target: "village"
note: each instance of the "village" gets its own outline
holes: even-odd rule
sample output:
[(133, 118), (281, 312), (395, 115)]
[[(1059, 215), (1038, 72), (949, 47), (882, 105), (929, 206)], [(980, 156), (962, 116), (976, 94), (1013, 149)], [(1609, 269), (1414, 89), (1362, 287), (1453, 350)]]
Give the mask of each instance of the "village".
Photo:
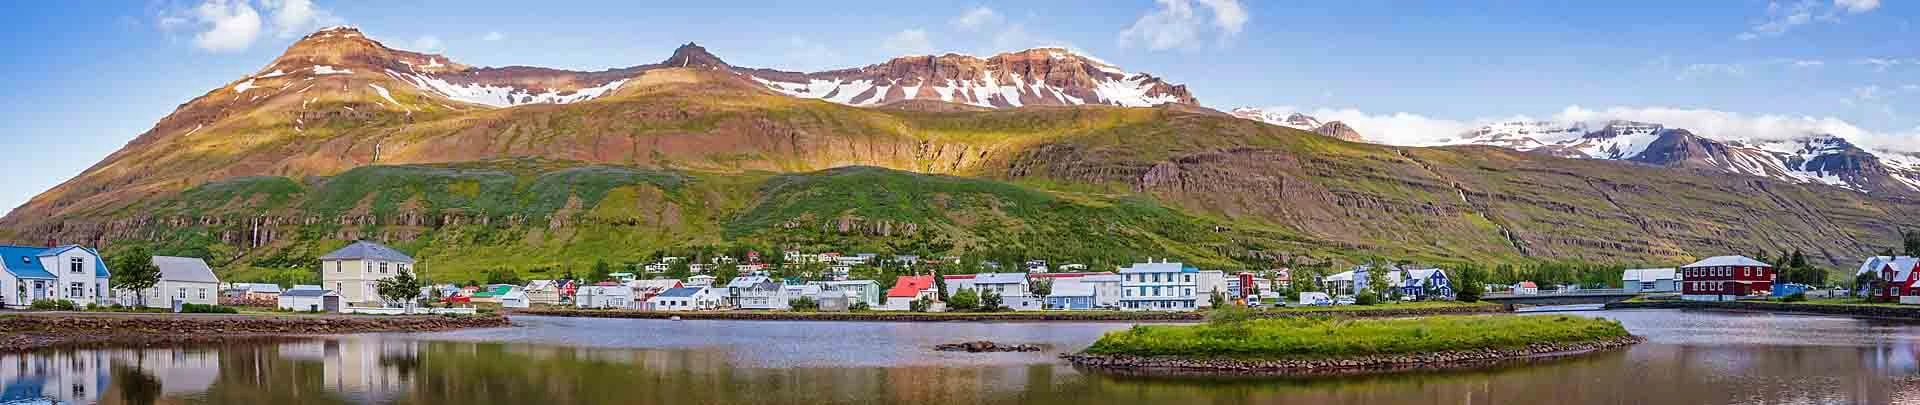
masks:
[[(188, 311), (233, 308), (279, 311), (375, 314), (430, 313), (470, 314), (481, 311), (551, 308), (653, 311), (900, 311), (925, 312), (1070, 311), (1195, 311), (1227, 305), (1250, 307), (1372, 305), (1382, 301), (1453, 300), (1463, 295), (1522, 296), (1578, 292), (1580, 285), (1541, 286), (1531, 281), (1477, 285), (1483, 294), (1459, 294), (1454, 290), (1473, 281), (1458, 280), (1446, 269), (1396, 264), (1362, 264), (1338, 273), (1296, 280), (1290, 268), (1234, 272), (1202, 269), (1175, 261), (1150, 260), (1105, 271), (1091, 271), (1083, 265), (1026, 261), (1010, 271), (934, 275), (957, 258), (926, 259), (901, 255), (783, 252), (782, 263), (818, 265), (825, 270), (810, 277), (775, 277), (775, 265), (762, 262), (757, 252), (749, 252), (743, 260), (721, 256), (704, 263), (685, 263), (686, 257), (664, 257), (628, 272), (612, 272), (599, 279), (534, 279), (524, 283), (478, 284), (427, 283), (415, 277), (415, 259), (393, 248), (372, 241), (357, 241), (319, 258), (320, 285), (222, 282), (204, 259), (158, 256), (149, 259), (156, 271), (143, 289), (114, 288), (109, 262), (94, 249), (75, 245), (55, 247), (0, 246), (7, 274), (0, 278), (0, 308), (79, 309), (90, 307), (142, 307)], [(1777, 300), (1808, 295), (1857, 296), (1867, 301), (1920, 305), (1920, 257), (1876, 256), (1862, 259), (1853, 288), (1824, 288), (1780, 281), (1773, 264), (1743, 256), (1717, 256), (1674, 268), (1627, 269), (1621, 273), (1618, 290), (1648, 298), (1699, 301)], [(917, 270), (890, 280), (856, 279), (851, 269), (885, 260)], [(733, 265), (740, 275), (722, 280), (710, 271), (722, 264)], [(680, 264), (692, 274), (683, 278), (668, 278), (669, 268)]]

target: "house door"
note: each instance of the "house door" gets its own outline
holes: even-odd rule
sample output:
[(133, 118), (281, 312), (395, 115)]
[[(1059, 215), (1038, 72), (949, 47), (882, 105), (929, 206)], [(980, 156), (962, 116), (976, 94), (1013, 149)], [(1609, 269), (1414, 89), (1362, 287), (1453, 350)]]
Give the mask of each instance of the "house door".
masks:
[(33, 289), (32, 293), (27, 300), (28, 304), (33, 300), (49, 298), (49, 288), (45, 281), (33, 281)]
[(340, 296), (322, 296), (322, 307), (325, 313), (339, 312), (340, 308)]

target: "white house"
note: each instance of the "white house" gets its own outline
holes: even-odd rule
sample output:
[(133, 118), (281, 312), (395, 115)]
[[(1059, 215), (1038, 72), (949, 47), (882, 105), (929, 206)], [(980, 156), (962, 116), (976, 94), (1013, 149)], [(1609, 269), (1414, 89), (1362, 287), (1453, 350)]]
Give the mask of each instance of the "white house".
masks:
[(850, 280), (848, 281), (830, 281), (813, 283), (821, 286), (823, 292), (829, 292), (842, 293), (858, 302), (865, 302), (871, 308), (879, 308), (885, 305), (882, 296), (879, 284), (872, 280)]
[(724, 299), (713, 289), (708, 287), (684, 287), (672, 289), (648, 299), (647, 304), (649, 309), (657, 311), (687, 311), (719, 309)]
[(789, 308), (789, 298), (786, 287), (779, 282), (758, 276), (747, 276), (737, 278), (729, 284), (729, 289), (733, 291), (736, 306), (741, 309), (752, 310), (784, 310)]
[(634, 301), (633, 296), (633, 289), (625, 285), (617, 283), (605, 282), (592, 285), (579, 287), (575, 294), (574, 303), (577, 308), (616, 309), (631, 309)]
[(387, 246), (364, 240), (355, 242), (345, 247), (320, 257), (322, 286), (335, 291), (345, 304), (378, 304), (382, 301), (378, 294), (377, 282), (411, 270), (415, 260), (409, 256)]
[(1651, 268), (1649, 269), (1628, 269), (1623, 271), (1622, 286), (1627, 293), (1667, 293), (1679, 291), (1679, 286), (1676, 268)]
[(523, 291), (528, 304), (558, 305), (561, 300), (558, 283), (552, 280), (532, 280), (524, 287)]
[(1122, 276), (1117, 274), (1097, 274), (1076, 278), (1077, 282), (1092, 287), (1095, 293), (1093, 304), (1095, 308), (1119, 308), (1122, 295)]
[(1216, 291), (1226, 298), (1231, 299), (1226, 281), (1227, 277), (1223, 271), (1217, 270), (1206, 270), (1195, 273), (1195, 290), (1198, 295), (1196, 302), (1199, 307), (1212, 307), (1211, 297)]
[(153, 287), (137, 293), (144, 296), (143, 301), (137, 302), (129, 297), (123, 297), (122, 303), (128, 305), (144, 303), (145, 306), (155, 308), (170, 308), (172, 302), (177, 301), (184, 303), (207, 305), (218, 305), (219, 280), (212, 270), (202, 259), (164, 256), (156, 256), (151, 258), (152, 263), (160, 270), (160, 281)]
[(1180, 311), (1197, 309), (1199, 269), (1177, 262), (1134, 263), (1132, 266), (1120, 269), (1122, 297), (1121, 306), (1123, 310), (1167, 310)]
[(687, 287), (711, 287), (716, 280), (716, 276), (704, 275), (695, 275), (687, 278), (683, 285)]
[(527, 292), (522, 288), (514, 288), (499, 297), (500, 304), (504, 308), (516, 308), (518, 309), (529, 308), (531, 304)]
[(0, 306), (19, 307), (28, 306), (36, 299), (67, 300), (79, 305), (92, 304), (111, 304), (108, 270), (101, 256), (94, 249), (71, 245), (49, 248), (22, 246), (0, 246), (0, 260), (4, 260), (4, 272), (0, 274)]
[(335, 292), (316, 285), (298, 285), (281, 293), (278, 297), (278, 308), (286, 310), (303, 311), (335, 312), (340, 310), (342, 301), (340, 296)]

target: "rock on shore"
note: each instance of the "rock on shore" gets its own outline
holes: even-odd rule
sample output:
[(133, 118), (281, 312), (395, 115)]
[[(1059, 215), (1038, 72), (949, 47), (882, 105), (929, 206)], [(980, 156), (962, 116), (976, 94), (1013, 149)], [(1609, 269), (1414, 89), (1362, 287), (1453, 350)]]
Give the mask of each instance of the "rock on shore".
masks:
[(1316, 359), (1251, 360), (1224, 358), (1193, 358), (1170, 356), (1147, 356), (1078, 354), (1062, 354), (1062, 358), (1077, 366), (1129, 374), (1228, 374), (1283, 375), (1363, 374), (1402, 370), (1470, 368), (1505, 362), (1550, 359), (1626, 348), (1646, 340), (1638, 335), (1593, 341), (1565, 343), (1534, 343), (1523, 348), (1505, 349), (1485, 349), (1390, 355), (1371, 355)]
[(1024, 344), (1001, 344), (989, 341), (974, 341), (970, 342), (935, 345), (935, 350), (940, 351), (962, 351), (971, 353), (992, 352), (1037, 352), (1044, 349), (1038, 345)]
[(288, 316), (232, 315), (122, 314), (19, 314), (0, 316), (0, 352), (15, 352), (68, 347), (134, 347), (205, 344), (252, 340), (285, 340), (314, 335), (383, 332), (414, 332), (510, 326), (508, 319), (502, 316)]

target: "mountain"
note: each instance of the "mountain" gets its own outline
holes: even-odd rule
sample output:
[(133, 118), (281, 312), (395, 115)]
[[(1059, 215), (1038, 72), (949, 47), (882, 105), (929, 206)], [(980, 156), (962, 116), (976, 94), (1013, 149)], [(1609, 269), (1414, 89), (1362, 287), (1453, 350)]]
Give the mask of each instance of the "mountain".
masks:
[[(438, 55), (391, 49), (348, 27), (308, 35), (260, 70), (190, 100), (101, 162), (0, 218), (0, 242), (102, 244), (110, 250), (145, 243), (162, 253), (207, 257), (232, 281), (311, 277), (311, 259), (357, 238), (385, 240), (414, 254), (433, 280), (465, 280), (489, 269), (581, 273), (597, 261), (636, 262), (662, 250), (790, 249), (1034, 257), (1104, 266), (1150, 257), (1175, 257), (1208, 268), (1263, 268), (1270, 265), (1340, 263), (1374, 255), (1437, 263), (1587, 260), (1653, 265), (1709, 255), (1797, 249), (1830, 266), (1894, 246), (1920, 200), (1890, 192), (1863, 193), (1697, 167), (1732, 156), (1700, 138), (1662, 127), (1638, 154), (1640, 130), (1582, 131), (1549, 141), (1596, 136), (1570, 151), (1619, 154), (1622, 159), (1577, 159), (1479, 146), (1405, 147), (1360, 143), (1175, 102), (1146, 107), (1100, 105), (993, 107), (918, 98), (855, 107), (769, 88), (768, 69), (735, 67), (691, 42), (656, 63), (592, 72), (527, 67), (475, 68)], [(1877, 161), (1830, 142), (1804, 152), (1796, 170), (1841, 170)]]
[(1911, 164), (1913, 155), (1864, 150), (1837, 136), (1814, 134), (1788, 139), (1737, 140), (1740, 134), (1720, 134), (1734, 140), (1720, 140), (1699, 135), (1685, 129), (1671, 128), (1655, 123), (1614, 120), (1597, 125), (1577, 122), (1509, 122), (1486, 125), (1442, 143), (1458, 145), (1485, 145), (1571, 158), (1629, 161), (1669, 167), (1697, 169), (1768, 178), (1797, 183), (1822, 184), (1863, 192), (1877, 192), (1920, 197), (1920, 172)]
[(1364, 138), (1360, 133), (1343, 122), (1335, 121), (1323, 123), (1315, 117), (1297, 112), (1284, 114), (1251, 107), (1241, 107), (1230, 110), (1229, 115), (1245, 119), (1307, 131), (1351, 142), (1365, 142)]
[(766, 69), (743, 70), (755, 80), (778, 92), (796, 97), (826, 100), (842, 104), (865, 106), (908, 100), (932, 100), (999, 108), (1032, 105), (1076, 105), (1093, 104), (1142, 107), (1171, 103), (1199, 104), (1184, 85), (1174, 85), (1145, 73), (1132, 73), (1106, 62), (1062, 48), (1035, 48), (998, 54), (987, 58), (958, 54), (907, 56), (864, 67), (811, 73), (788, 72)]

